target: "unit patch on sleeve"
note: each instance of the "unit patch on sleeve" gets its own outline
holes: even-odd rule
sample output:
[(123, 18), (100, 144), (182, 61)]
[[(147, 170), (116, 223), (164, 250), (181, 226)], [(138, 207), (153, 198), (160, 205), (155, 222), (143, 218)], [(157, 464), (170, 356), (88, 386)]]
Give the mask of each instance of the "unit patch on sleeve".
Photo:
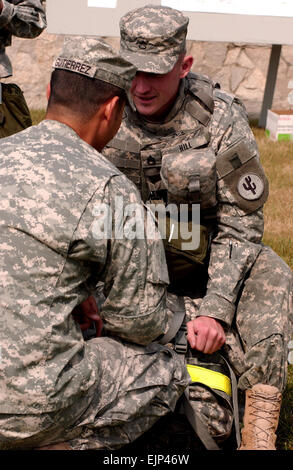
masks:
[(236, 210), (238, 208), (246, 214), (253, 212), (261, 207), (267, 199), (269, 187), (267, 179), (258, 158), (256, 148), (252, 146), (251, 142), (243, 136), (235, 141), (224, 151), (218, 154), (217, 159), (217, 171), (219, 184), (223, 192), (230, 202), (234, 205)]
[(249, 200), (256, 200), (260, 198), (263, 193), (264, 189), (264, 183), (262, 179), (258, 175), (251, 173), (247, 173), (239, 178), (237, 188), (239, 193), (244, 199)]

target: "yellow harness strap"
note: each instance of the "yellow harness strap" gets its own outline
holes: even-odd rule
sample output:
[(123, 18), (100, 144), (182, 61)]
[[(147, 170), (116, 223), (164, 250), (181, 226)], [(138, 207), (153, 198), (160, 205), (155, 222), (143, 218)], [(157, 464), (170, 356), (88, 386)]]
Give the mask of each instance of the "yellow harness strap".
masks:
[(230, 396), (232, 396), (231, 386), (231, 382), (229, 378), (225, 375), (219, 372), (209, 369), (198, 366), (187, 364), (187, 369), (191, 378), (193, 382), (197, 382), (208, 386), (213, 389), (221, 390)]

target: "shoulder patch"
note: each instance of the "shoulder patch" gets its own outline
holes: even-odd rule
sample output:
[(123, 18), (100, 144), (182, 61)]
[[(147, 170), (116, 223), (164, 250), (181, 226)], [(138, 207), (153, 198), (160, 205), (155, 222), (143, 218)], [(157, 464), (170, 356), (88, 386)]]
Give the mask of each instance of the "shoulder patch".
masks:
[(245, 199), (250, 201), (259, 199), (262, 195), (264, 191), (264, 182), (262, 178), (258, 175), (254, 173), (246, 173), (242, 175), (238, 178), (237, 190), (241, 197)]
[(218, 180), (221, 181), (221, 187), (229, 201), (247, 214), (253, 212), (261, 207), (267, 199), (269, 190), (269, 184), (258, 158), (255, 150), (245, 138), (240, 138), (229, 146), (226, 150), (217, 156), (217, 168)]

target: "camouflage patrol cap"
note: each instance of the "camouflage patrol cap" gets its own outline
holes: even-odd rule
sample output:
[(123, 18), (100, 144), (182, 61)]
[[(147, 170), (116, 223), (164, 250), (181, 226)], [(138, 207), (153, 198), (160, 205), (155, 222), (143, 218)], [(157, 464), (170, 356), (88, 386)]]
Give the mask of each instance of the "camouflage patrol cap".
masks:
[(168, 73), (174, 66), (180, 54), (185, 50), (187, 29), (189, 19), (183, 15), (180, 11), (167, 7), (163, 7), (156, 5), (146, 5), (146, 6), (130, 11), (121, 18), (120, 23), (120, 54), (127, 60), (135, 64), (139, 71), (161, 74)]
[(120, 56), (105, 42), (99, 38), (80, 36), (67, 36), (64, 41), (63, 47), (59, 55), (55, 60), (53, 64), (53, 68), (66, 70), (104, 81), (123, 89), (128, 92), (136, 72), (136, 67), (125, 59)]

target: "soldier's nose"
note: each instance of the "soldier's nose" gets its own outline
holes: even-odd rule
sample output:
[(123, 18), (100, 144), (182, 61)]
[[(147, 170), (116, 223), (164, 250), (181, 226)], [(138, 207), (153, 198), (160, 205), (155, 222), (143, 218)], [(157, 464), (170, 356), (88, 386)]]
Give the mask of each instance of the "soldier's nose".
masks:
[(132, 85), (132, 91), (134, 91), (137, 93), (141, 94), (145, 94), (151, 91), (151, 86), (148, 79), (145, 75), (146, 74), (142, 73), (139, 72), (134, 79)]

